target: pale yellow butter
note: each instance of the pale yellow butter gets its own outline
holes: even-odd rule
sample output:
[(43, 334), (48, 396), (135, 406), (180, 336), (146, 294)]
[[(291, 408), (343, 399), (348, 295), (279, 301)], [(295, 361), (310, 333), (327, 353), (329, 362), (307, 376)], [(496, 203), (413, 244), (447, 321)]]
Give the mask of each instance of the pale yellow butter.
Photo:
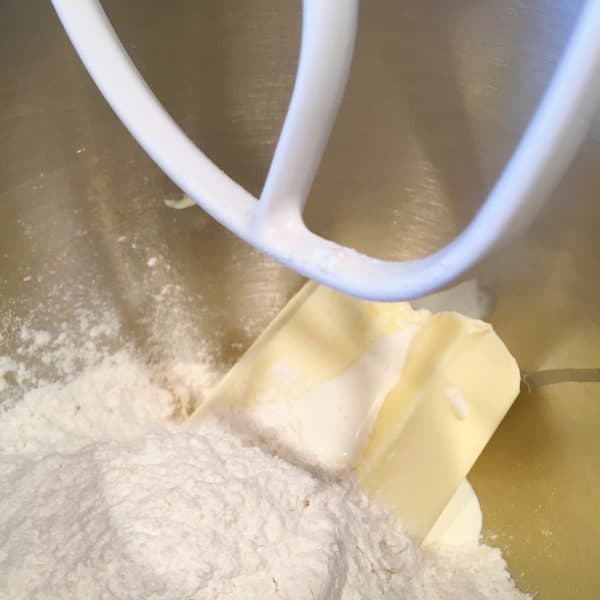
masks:
[(423, 540), (456, 491), (519, 392), (520, 379), (517, 364), (489, 324), (453, 313), (430, 314), (427, 310), (413, 310), (408, 303), (378, 303), (356, 300), (310, 282), (296, 295), (210, 395), (208, 402), (189, 419), (188, 428), (214, 403), (242, 404), (267, 415), (277, 415), (270, 425), (290, 431), (298, 444), (324, 468), (355, 468), (360, 484), (367, 492), (387, 505), (417, 539)]
[[(416, 538), (423, 539), (471, 468), (518, 394), (520, 383), (519, 370), (515, 361), (489, 324), (452, 313), (440, 313), (427, 319), (413, 339), (404, 368), (395, 388), (389, 393), (380, 411), (358, 466), (358, 476), (365, 489), (392, 509)], [(450, 398), (460, 392), (463, 411), (457, 415), (456, 407), (447, 395), (452, 390)]]

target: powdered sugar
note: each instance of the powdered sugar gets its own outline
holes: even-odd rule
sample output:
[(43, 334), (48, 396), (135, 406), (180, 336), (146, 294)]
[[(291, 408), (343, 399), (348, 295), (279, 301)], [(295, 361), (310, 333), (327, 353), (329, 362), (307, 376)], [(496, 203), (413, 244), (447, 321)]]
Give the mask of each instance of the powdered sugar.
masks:
[(158, 599), (227, 598), (518, 598), (498, 551), (480, 545), (435, 555), (423, 552), (376, 506), (368, 502), (349, 477), (336, 479), (278, 457), (256, 440), (253, 431), (235, 430), (219, 417), (209, 416), (196, 432), (181, 432), (176, 425), (216, 377), (208, 361), (152, 368), (125, 349), (86, 369), (68, 383), (45, 385), (27, 392), (17, 404), (0, 414), (0, 598), (154, 598)]
[[(0, 355), (0, 599), (201, 598), (518, 598), (499, 551), (482, 546), (440, 551), (437, 556), (423, 552), (378, 507), (368, 502), (350, 477), (333, 478), (306, 465), (296, 453), (274, 452), (274, 439), (258, 436), (250, 419), (227, 412), (207, 418), (197, 431), (183, 433), (179, 426), (221, 374), (200, 339), (190, 335), (188, 315), (198, 310), (198, 298), (188, 295), (176, 279), (144, 295), (151, 301), (137, 323), (145, 328), (145, 358), (140, 357), (122, 335), (122, 323), (99, 290), (57, 285), (33, 312), (11, 304), (0, 319), (0, 340), (5, 354)], [(163, 268), (162, 258), (152, 270)]]

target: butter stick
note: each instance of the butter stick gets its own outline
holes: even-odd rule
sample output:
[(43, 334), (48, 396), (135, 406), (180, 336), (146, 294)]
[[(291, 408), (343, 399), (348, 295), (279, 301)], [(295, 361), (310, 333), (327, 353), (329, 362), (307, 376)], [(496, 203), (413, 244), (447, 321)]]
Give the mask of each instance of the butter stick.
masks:
[(355, 299), (309, 282), (303, 287), (210, 394), (206, 403), (191, 416), (186, 426), (192, 428), (213, 405), (237, 406), (256, 418), (257, 424), (275, 430), (306, 457), (328, 470), (353, 469), (366, 492), (388, 506), (415, 538), (422, 541), (447, 505), (517, 395), (520, 375), (515, 361), (489, 324), (454, 313), (431, 314), (428, 310), (413, 310), (408, 303), (376, 303)]

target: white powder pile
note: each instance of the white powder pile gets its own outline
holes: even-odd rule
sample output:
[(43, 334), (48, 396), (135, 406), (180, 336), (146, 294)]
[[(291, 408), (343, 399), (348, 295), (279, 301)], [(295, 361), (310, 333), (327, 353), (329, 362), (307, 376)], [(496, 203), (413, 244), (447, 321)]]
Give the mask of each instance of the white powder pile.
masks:
[(196, 432), (180, 432), (174, 422), (183, 416), (213, 376), (204, 365), (188, 365), (157, 373), (123, 351), (64, 384), (44, 386), (24, 394), (22, 400), (0, 412), (0, 599), (190, 599), (219, 598), (342, 599), (389, 598), (418, 599), (523, 598), (511, 581), (499, 551), (481, 545), (434, 555), (425, 553), (389, 521), (382, 509), (368, 502), (349, 479), (333, 480), (280, 459), (254, 441), (252, 433), (235, 431), (218, 417), (209, 417)]

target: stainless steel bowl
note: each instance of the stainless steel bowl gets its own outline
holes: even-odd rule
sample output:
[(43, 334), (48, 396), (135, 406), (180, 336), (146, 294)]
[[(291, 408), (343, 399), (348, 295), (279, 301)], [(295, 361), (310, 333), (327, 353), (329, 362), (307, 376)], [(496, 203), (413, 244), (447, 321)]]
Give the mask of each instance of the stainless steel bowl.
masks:
[[(143, 153), (108, 108), (81, 65), (48, 2), (25, 0), (0, 4), (0, 134), (0, 305), (3, 315), (23, 316), (40, 306), (47, 325), (74, 318), (69, 309), (74, 298), (86, 304), (101, 295), (125, 324), (123, 336), (153, 355), (160, 355), (175, 335), (190, 353), (207, 344), (218, 361), (233, 362), (301, 283), (301, 279), (253, 251), (195, 208), (175, 212), (163, 203), (181, 194)], [(380, 2), (362, 3), (356, 54), (347, 94), (306, 211), (312, 229), (375, 255), (398, 258), (420, 256), (450, 239), (470, 218), (498, 174), (546, 85), (582, 4), (579, 0), (481, 1)], [(600, 423), (600, 201), (600, 122), (598, 118), (575, 162), (528, 236), (495, 255), (474, 273), (495, 296), (494, 325), (529, 376), (522, 395), (470, 475), (484, 508), (484, 524), (489, 540), (502, 548), (520, 585), (543, 598), (596, 598), (600, 589), (600, 518), (600, 448), (596, 439)], [(205, 152), (253, 193), (260, 191), (289, 98), (297, 57), (300, 17), (300, 2), (174, 0), (168, 3), (106, 0), (103, 4), (139, 68), (167, 108)], [(6, 354), (18, 346), (17, 333), (6, 329), (0, 338)], [(157, 311), (156, 295), (166, 288), (173, 301)], [(149, 270), (147, 260), (156, 254), (167, 268)]]

